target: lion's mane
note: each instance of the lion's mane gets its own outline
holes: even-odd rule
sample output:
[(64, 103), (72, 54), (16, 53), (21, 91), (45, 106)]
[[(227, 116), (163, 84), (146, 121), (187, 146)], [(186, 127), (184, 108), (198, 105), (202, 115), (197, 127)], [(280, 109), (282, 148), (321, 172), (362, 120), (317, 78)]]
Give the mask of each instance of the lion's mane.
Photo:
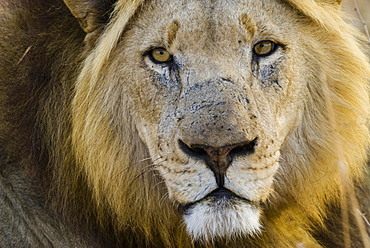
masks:
[[(165, 185), (155, 171), (150, 170), (150, 165), (156, 163), (155, 158), (150, 159), (147, 147), (139, 137), (130, 114), (134, 110), (126, 109), (126, 99), (122, 99), (120, 86), (111, 84), (105, 80), (107, 74), (115, 73), (113, 65), (108, 62), (126, 26), (145, 2), (140, 0), (117, 1), (114, 8), (106, 8), (99, 26), (86, 36), (73, 15), (63, 2), (47, 0), (40, 1), (8, 0), (0, 3), (0, 107), (0, 130), (1, 180), (11, 182), (15, 191), (28, 192), (15, 204), (26, 205), (24, 215), (31, 216), (43, 213), (41, 209), (48, 209), (46, 215), (54, 220), (38, 220), (48, 227), (32, 234), (13, 232), (6, 238), (0, 239), (0, 245), (13, 244), (49, 245), (50, 240), (59, 240), (55, 244), (78, 246), (103, 247), (125, 245), (129, 247), (191, 247), (195, 245), (187, 235), (175, 204), (166, 197)], [(325, 228), (327, 218), (334, 218), (330, 211), (340, 204), (341, 195), (352, 192), (353, 182), (362, 182), (365, 174), (365, 162), (369, 139), (367, 124), (369, 109), (368, 81), (370, 73), (368, 61), (359, 44), (361, 37), (352, 27), (345, 22), (337, 5), (329, 1), (297, 0), (285, 1), (301, 13), (312, 38), (306, 40), (306, 60), (312, 65), (310, 70), (326, 72), (319, 76), (312, 72), (312, 82), (309, 87), (310, 98), (306, 103), (301, 124), (285, 142), (284, 149), (292, 152), (284, 154), (281, 167), (275, 179), (275, 192), (266, 205), (262, 222), (265, 229), (258, 237), (229, 241), (228, 245), (250, 245), (254, 247), (291, 247), (298, 237), (305, 237), (307, 247), (317, 247), (316, 237), (330, 237), (330, 231)], [(64, 238), (57, 235), (45, 240), (25, 239), (22, 236), (38, 236), (47, 231), (54, 233), (65, 232)], [(10, 221), (0, 224), (0, 235), (4, 236), (5, 227)], [(339, 215), (337, 223), (342, 224)]]

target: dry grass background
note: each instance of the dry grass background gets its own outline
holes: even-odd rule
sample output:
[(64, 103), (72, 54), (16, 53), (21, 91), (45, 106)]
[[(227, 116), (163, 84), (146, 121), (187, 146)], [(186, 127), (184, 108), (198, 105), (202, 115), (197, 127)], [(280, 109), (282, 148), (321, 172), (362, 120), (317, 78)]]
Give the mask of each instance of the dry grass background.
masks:
[[(369, 36), (370, 28), (370, 0), (343, 0), (343, 10), (347, 13), (354, 19), (350, 20), (362, 31), (367, 34), (369, 42), (369, 46), (370, 44), (370, 34)], [(360, 19), (362, 18), (363, 20)]]
[[(342, 9), (350, 16), (350, 21), (364, 33), (367, 37), (369, 47), (368, 52), (370, 56), (370, 0), (343, 0)], [(362, 218), (363, 218), (363, 222), (358, 219), (357, 224), (361, 232), (362, 239), (364, 248), (370, 248), (370, 221), (369, 217), (365, 214), (359, 212)], [(365, 210), (369, 215), (370, 205), (369, 192), (364, 192), (370, 190), (370, 187), (365, 187), (362, 191), (358, 192), (357, 197), (362, 204), (361, 208)], [(349, 248), (353, 245), (350, 243), (349, 230), (348, 215), (345, 217), (346, 213), (342, 212), (343, 221), (344, 243), (344, 248)], [(342, 208), (344, 205), (344, 211), (347, 212), (347, 206), (351, 208), (353, 212), (359, 211), (358, 201), (356, 199), (354, 192), (348, 192), (349, 196), (347, 199), (351, 199), (352, 204), (346, 204), (346, 197), (343, 197)], [(370, 181), (370, 174), (369, 179)]]

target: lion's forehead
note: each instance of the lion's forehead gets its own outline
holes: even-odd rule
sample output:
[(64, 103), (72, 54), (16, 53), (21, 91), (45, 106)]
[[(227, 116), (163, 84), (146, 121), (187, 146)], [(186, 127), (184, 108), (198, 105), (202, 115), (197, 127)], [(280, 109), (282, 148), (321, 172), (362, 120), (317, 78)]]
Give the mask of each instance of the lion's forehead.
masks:
[[(276, 16), (277, 19), (271, 23), (282, 24), (288, 16), (281, 17), (282, 12), (286, 12), (291, 15), (296, 11), (283, 1), (270, 0), (256, 1), (251, 0), (235, 1), (220, 1), (206, 0), (202, 1), (192, 0), (176, 1), (156, 0), (150, 2), (150, 6), (147, 13), (158, 18), (158, 9), (161, 15), (167, 15), (168, 19), (175, 18), (185, 21), (190, 24), (198, 23), (200, 26), (193, 26), (193, 30), (206, 26), (211, 27), (210, 24), (230, 24), (236, 20), (241, 21), (245, 20), (253, 23), (254, 25), (263, 26), (264, 24), (256, 22), (262, 20), (266, 23), (271, 21), (271, 16)], [(262, 13), (261, 9), (265, 10)], [(201, 9), (203, 11), (196, 11)]]
[[(179, 24), (178, 35), (180, 40), (187, 40), (180, 45), (182, 49), (197, 47), (197, 52), (202, 53), (201, 48), (205, 49), (207, 54), (211, 50), (219, 48), (223, 45), (230, 48), (230, 42), (236, 42), (252, 40), (273, 35), (277, 38), (281, 38), (282, 32), (284, 29), (284, 37), (291, 35), (291, 39), (295, 37), (296, 25), (289, 25), (289, 22), (297, 24), (297, 19), (292, 8), (280, 1), (264, 0), (266, 1), (254, 1), (250, 0), (242, 1), (173, 1), (157, 0), (155, 1), (150, 1), (149, 5), (140, 14), (144, 16), (135, 20), (141, 23), (135, 27), (142, 30), (142, 35), (149, 36), (156, 40), (163, 37), (173, 27), (172, 23), (175, 21)], [(163, 18), (158, 18), (158, 13), (162, 14)], [(202, 11), (194, 11), (198, 9), (202, 9)], [(145, 41), (141, 45), (146, 46)], [(203, 46), (206, 41), (207, 46)], [(259, 11), (264, 8), (263, 12)]]

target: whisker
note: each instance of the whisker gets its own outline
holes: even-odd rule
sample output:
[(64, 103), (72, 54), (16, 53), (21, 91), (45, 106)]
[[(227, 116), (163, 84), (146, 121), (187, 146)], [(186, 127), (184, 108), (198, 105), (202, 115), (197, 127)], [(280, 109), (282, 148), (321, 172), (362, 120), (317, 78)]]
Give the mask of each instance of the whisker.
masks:
[[(144, 162), (151, 160), (151, 158), (149, 157), (144, 159), (143, 159), (133, 164), (122, 169), (115, 177), (116, 178), (121, 175), (128, 170), (133, 166), (137, 166)], [(156, 167), (165, 160), (161, 161), (159, 160), (163, 158), (161, 157), (157, 157), (157, 158), (153, 160), (151, 164), (145, 165), (143, 168), (143, 170), (146, 170), (148, 166), (149, 167)], [(159, 161), (161, 162), (158, 162)]]
[(129, 185), (133, 183), (138, 179), (140, 178), (148, 172), (153, 171), (155, 171), (155, 167), (159, 165), (162, 162), (166, 160), (163, 159), (162, 161), (150, 164), (145, 166), (140, 173), (133, 178), (129, 184)]
[(146, 161), (151, 160), (151, 157), (146, 157), (148, 158), (145, 158), (141, 160), (139, 160), (140, 163)]

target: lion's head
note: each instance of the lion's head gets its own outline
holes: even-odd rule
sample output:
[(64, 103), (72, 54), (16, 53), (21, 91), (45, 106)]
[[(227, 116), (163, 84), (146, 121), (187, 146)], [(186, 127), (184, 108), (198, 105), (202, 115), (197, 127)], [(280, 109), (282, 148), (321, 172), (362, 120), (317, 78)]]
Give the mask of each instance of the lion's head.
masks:
[[(369, 102), (367, 91), (368, 64), (353, 35), (353, 30), (341, 20), (338, 1), (289, 0), (239, 1), (180, 1), (154, 0), (150, 1), (118, 1), (112, 18), (107, 27), (99, 31), (99, 39), (91, 38), (91, 46), (76, 84), (72, 107), (72, 143), (80, 173), (86, 175), (98, 209), (105, 216), (108, 211), (119, 229), (145, 233), (149, 240), (155, 240), (157, 235), (171, 244), (182, 237), (185, 229), (192, 239), (206, 242), (223, 239), (263, 240), (267, 243), (288, 244), (304, 242), (308, 247), (316, 243), (305, 231), (315, 223), (320, 223), (325, 213), (325, 205), (337, 197), (341, 183), (341, 169), (347, 172), (350, 181), (361, 175), (369, 138), (366, 126)], [(76, 16), (73, 4), (69, 4), (72, 11)]]

